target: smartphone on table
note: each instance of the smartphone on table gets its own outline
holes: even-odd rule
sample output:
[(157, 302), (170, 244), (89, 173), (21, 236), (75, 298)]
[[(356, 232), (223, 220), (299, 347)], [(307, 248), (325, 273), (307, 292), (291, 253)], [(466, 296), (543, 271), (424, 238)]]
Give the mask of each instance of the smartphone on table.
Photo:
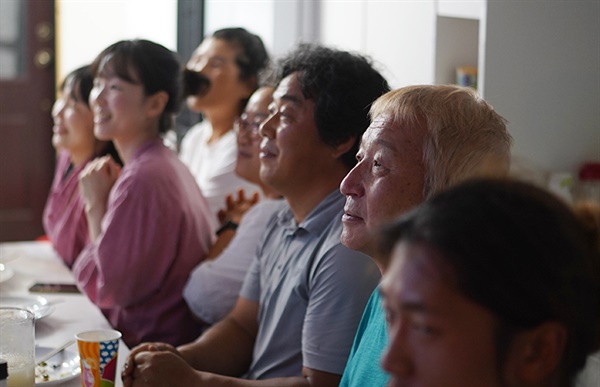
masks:
[(36, 293), (72, 293), (70, 294), (81, 293), (75, 284), (55, 283), (36, 283), (29, 288), (29, 292)]

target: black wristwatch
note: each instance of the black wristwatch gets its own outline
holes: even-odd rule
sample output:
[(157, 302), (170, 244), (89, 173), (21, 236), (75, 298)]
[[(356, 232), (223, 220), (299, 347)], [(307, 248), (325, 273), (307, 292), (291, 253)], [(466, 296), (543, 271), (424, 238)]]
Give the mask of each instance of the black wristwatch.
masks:
[(217, 237), (218, 236), (226, 230), (230, 229), (235, 231), (238, 227), (238, 224), (230, 220), (229, 220), (223, 224), (216, 232)]

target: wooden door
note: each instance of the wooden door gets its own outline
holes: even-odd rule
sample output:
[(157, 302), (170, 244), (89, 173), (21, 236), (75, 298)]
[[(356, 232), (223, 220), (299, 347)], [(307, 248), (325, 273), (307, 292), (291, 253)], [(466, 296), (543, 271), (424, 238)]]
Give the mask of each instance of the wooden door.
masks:
[(51, 182), (54, 168), (54, 151), (51, 144), (52, 128), (51, 109), (55, 94), (54, 37), (54, 0), (0, 0), (0, 241), (33, 239), (43, 234), (42, 213)]

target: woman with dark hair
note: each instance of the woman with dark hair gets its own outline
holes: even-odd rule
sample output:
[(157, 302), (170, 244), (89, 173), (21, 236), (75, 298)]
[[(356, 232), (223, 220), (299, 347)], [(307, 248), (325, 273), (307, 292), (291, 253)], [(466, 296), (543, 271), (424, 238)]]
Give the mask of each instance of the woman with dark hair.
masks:
[(260, 187), (247, 181), (236, 175), (235, 170), (237, 151), (236, 136), (233, 131), (234, 121), (242, 113), (247, 101), (260, 84), (261, 78), (269, 64), (269, 57), (260, 37), (242, 28), (225, 28), (216, 31), (202, 41), (187, 63), (184, 75), (184, 96), (189, 109), (203, 115), (203, 121), (193, 126), (186, 134), (181, 143), (180, 158), (190, 169), (208, 202), (213, 216), (211, 220), (215, 232), (219, 227), (218, 212), (222, 207), (227, 195), (243, 189), (250, 195), (254, 192), (261, 192)]
[(60, 87), (60, 94), (52, 109), (52, 116), (54, 121), (52, 142), (57, 151), (57, 157), (54, 180), (43, 212), (43, 223), (46, 234), (54, 248), (67, 265), (71, 267), (75, 259), (89, 240), (88, 228), (84, 210), (84, 205), (78, 189), (78, 175), (88, 162), (97, 157), (108, 155), (114, 159), (117, 164), (122, 164), (112, 142), (99, 140), (94, 137), (94, 127), (93, 116), (88, 100), (93, 84), (93, 79), (89, 66), (82, 66), (67, 75)]
[(391, 385), (405, 385), (406, 381), (425, 386), (507, 386), (554, 387), (573, 386), (576, 375), (584, 366), (587, 357), (600, 347), (600, 253), (598, 249), (599, 230), (590, 233), (590, 221), (587, 225), (562, 201), (543, 190), (522, 182), (494, 180), (474, 180), (438, 195), (384, 230), (380, 245), (382, 256), (392, 256), (391, 267), (384, 280), (382, 288), (390, 335), (390, 343), (382, 365), (392, 376)]
[(112, 325), (123, 333), (123, 339), (129, 347), (148, 340), (162, 340), (175, 344), (184, 343), (198, 336), (201, 328), (192, 315), (182, 297), (182, 290), (190, 271), (203, 259), (212, 242), (208, 206), (192, 176), (173, 151), (165, 147), (160, 135), (170, 129), (180, 104), (180, 65), (174, 53), (162, 46), (146, 40), (119, 41), (103, 51), (93, 63), (94, 85), (89, 99), (93, 110), (96, 138), (113, 141), (124, 163), (122, 170), (110, 157), (98, 158), (89, 163), (80, 175), (80, 187), (84, 200), (91, 242), (78, 257), (73, 267), (78, 286), (100, 307)]

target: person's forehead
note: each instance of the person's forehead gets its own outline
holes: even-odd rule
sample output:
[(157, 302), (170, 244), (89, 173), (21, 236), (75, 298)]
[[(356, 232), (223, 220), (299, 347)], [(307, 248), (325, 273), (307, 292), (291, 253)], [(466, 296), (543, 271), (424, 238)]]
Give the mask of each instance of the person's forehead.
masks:
[(416, 243), (399, 242), (392, 252), (391, 264), (382, 283), (382, 292), (386, 298), (414, 307), (419, 304), (421, 309), (439, 310), (441, 306), (437, 301), (441, 301), (440, 296), (456, 292), (448, 275), (447, 268), (442, 265), (443, 260), (439, 252), (423, 244)]
[(279, 84), (275, 90), (273, 94), (273, 99), (281, 103), (283, 100), (291, 102), (297, 105), (301, 105), (304, 103), (305, 99), (302, 92), (301, 87), (300, 81), (297, 73), (292, 73), (281, 80)]
[(380, 115), (373, 120), (363, 135), (360, 147), (361, 149), (366, 150), (377, 147), (389, 148), (393, 151), (397, 151), (398, 138), (402, 135), (401, 128), (395, 127), (394, 123), (390, 117), (385, 115)]
[(387, 148), (392, 151), (405, 154), (408, 150), (407, 147), (410, 146), (412, 151), (419, 151), (422, 149), (425, 133), (425, 129), (419, 125), (412, 127), (401, 121), (395, 120), (391, 115), (383, 114), (374, 118), (362, 137), (360, 149), (367, 150), (377, 148)]
[(132, 62), (131, 60), (125, 60), (121, 57), (118, 57), (112, 54), (109, 54), (102, 59), (98, 68), (95, 78), (102, 78), (106, 79), (115, 78), (121, 79), (129, 82), (128, 77), (135, 83), (141, 83), (139, 76), (138, 70)]
[(270, 87), (262, 87), (257, 90), (253, 93), (248, 101), (247, 105), (247, 109), (256, 109), (256, 108), (264, 105), (268, 105), (272, 99), (273, 91), (274, 89)]
[(194, 52), (193, 55), (195, 57), (201, 56), (210, 58), (217, 57), (227, 59), (232, 59), (236, 57), (238, 50), (235, 46), (226, 40), (209, 37), (202, 42)]
[(271, 99), (265, 98), (250, 100), (247, 104), (243, 114), (247, 117), (258, 116), (256, 115), (267, 116), (268, 114), (268, 107)]

